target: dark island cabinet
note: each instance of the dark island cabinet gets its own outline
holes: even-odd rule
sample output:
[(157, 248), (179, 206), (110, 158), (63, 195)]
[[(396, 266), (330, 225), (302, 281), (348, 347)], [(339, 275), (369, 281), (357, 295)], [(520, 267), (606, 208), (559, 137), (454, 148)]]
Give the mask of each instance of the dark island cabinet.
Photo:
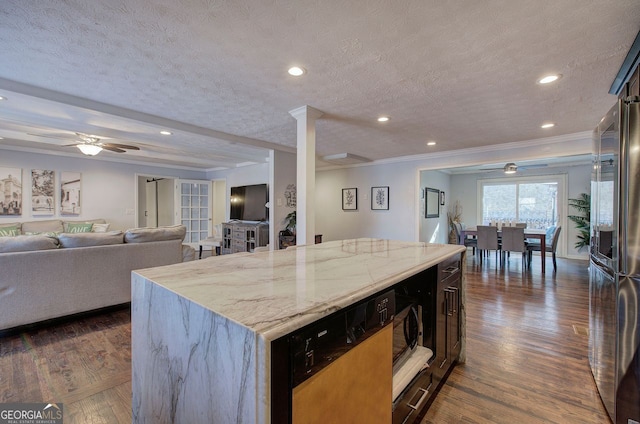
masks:
[(461, 316), (460, 309), (462, 304), (461, 295), (461, 282), (462, 272), (461, 255), (457, 254), (438, 265), (438, 277), (436, 295), (436, 348), (434, 366), (434, 376), (437, 383), (445, 379), (453, 365), (457, 361), (461, 347)]

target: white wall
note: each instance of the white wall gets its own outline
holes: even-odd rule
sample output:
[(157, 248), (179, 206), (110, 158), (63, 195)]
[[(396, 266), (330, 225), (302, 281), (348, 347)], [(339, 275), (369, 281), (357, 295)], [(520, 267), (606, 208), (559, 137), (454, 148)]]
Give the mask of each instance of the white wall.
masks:
[(450, 176), (440, 171), (420, 171), (420, 186), (423, 191), (426, 187), (437, 189), (445, 192), (445, 205), (440, 206), (440, 216), (437, 218), (425, 218), (425, 203), (422, 191), (420, 195), (420, 218), (419, 241), (435, 243), (448, 243), (448, 232), (449, 234), (447, 214), (448, 209), (451, 204), (450, 197)]
[(289, 213), (296, 210), (295, 206), (288, 205), (285, 195), (288, 186), (292, 185), (296, 185), (297, 176), (296, 172), (297, 162), (296, 154), (281, 152), (272, 150), (270, 156), (270, 161), (273, 165), (271, 169), (269, 183), (270, 187), (269, 191), (270, 205), (270, 237), (272, 249), (278, 249), (278, 235), (280, 231), (285, 229), (286, 225), (284, 220)]
[[(327, 241), (363, 237), (384, 238), (409, 241), (417, 241), (416, 228), (416, 200), (419, 193), (417, 182), (417, 166), (403, 163), (347, 168), (316, 172), (316, 234), (323, 234), (323, 241)], [(371, 210), (371, 188), (377, 186), (389, 186), (389, 210)], [(358, 188), (357, 211), (342, 211), (342, 188)]]
[[(477, 180), (483, 178), (495, 178), (504, 174), (472, 174), (450, 175), (445, 172), (422, 170), (425, 161), (408, 161), (399, 163), (355, 167), (316, 172), (316, 232), (323, 235), (324, 241), (363, 237), (388, 238), (402, 240), (447, 243), (448, 235), (446, 212), (453, 206), (456, 200), (461, 201), (463, 222), (469, 226), (475, 226), (478, 201)], [(591, 170), (589, 165), (577, 165), (564, 168), (529, 170), (526, 175), (567, 174), (569, 198), (574, 198), (583, 192), (589, 192)], [(425, 186), (445, 191), (445, 205), (441, 207), (440, 218), (424, 218), (424, 200), (420, 192)], [(370, 206), (370, 188), (379, 185), (390, 185), (390, 211), (371, 211)], [(570, 220), (562, 232), (568, 258), (586, 258), (587, 252), (574, 249), (577, 232)], [(341, 206), (341, 188), (358, 187), (358, 211), (342, 211)], [(576, 211), (569, 210), (570, 215)]]
[[(112, 224), (112, 229), (125, 229), (137, 226), (135, 211), (137, 206), (136, 199), (137, 183), (136, 174), (174, 176), (179, 178), (202, 179), (206, 176), (204, 172), (190, 171), (101, 160), (97, 158), (71, 157), (2, 150), (0, 150), (0, 167), (22, 168), (23, 200), (23, 213), (21, 217), (0, 217), (0, 222), (28, 221), (57, 218), (70, 219), (86, 219), (103, 218)], [(77, 216), (60, 216), (59, 209), (60, 198), (56, 199), (56, 210), (54, 215), (33, 217), (31, 213), (31, 169), (56, 170), (56, 196), (59, 197), (59, 175), (61, 171), (80, 172), (82, 176), (81, 187), (82, 192), (81, 214)]]

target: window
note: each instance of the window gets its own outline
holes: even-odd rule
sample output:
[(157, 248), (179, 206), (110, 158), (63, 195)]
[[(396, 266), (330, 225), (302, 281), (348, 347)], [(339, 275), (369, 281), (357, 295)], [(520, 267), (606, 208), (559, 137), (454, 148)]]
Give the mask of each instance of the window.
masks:
[(516, 223), (526, 223), (528, 228), (545, 229), (549, 227), (558, 225), (559, 217), (558, 204), (560, 191), (564, 183), (564, 178), (560, 176), (547, 176), (512, 179), (482, 180), (478, 182), (481, 195), (479, 197), (481, 216), (479, 220), (483, 225), (496, 224), (514, 225)]

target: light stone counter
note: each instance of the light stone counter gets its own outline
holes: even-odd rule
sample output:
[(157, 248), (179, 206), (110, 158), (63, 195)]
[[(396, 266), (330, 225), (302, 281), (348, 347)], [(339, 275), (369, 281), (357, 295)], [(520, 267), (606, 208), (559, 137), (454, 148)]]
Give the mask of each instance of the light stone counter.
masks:
[(331, 242), (272, 252), (230, 255), (134, 272), (132, 278), (133, 421), (137, 423), (199, 422), (218, 423), (268, 423), (270, 415), (270, 342), (345, 307), (387, 288), (464, 250), (464, 246), (431, 244), (374, 239), (357, 239)]

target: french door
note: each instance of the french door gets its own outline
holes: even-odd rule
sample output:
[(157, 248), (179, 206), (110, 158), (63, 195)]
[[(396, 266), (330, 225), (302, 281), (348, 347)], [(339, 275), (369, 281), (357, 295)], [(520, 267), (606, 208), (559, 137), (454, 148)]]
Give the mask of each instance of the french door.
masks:
[(210, 209), (211, 181), (176, 179), (175, 192), (176, 206), (175, 208), (176, 222), (185, 226), (187, 230), (184, 243), (196, 248), (199, 241), (208, 237), (211, 233), (211, 218)]

